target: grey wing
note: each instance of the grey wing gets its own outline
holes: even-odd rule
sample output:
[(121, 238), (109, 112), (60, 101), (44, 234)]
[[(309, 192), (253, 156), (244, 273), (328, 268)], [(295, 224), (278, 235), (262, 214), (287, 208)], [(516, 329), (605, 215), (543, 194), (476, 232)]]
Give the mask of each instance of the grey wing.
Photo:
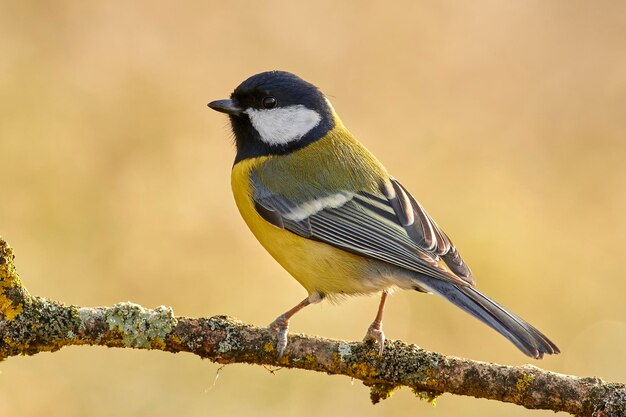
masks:
[[(387, 193), (387, 187), (381, 190), (381, 194), (340, 192), (326, 195), (319, 195), (314, 200), (295, 203), (282, 195), (274, 193), (258, 181), (253, 174), (251, 178), (254, 191), (254, 198), (257, 212), (267, 221), (278, 227), (283, 228), (304, 237), (324, 242), (347, 251), (382, 261), (426, 275), (443, 280), (460, 282), (459, 278), (468, 283), (474, 283), (466, 275), (454, 276), (459, 271), (469, 271), (463, 262), (448, 262), (456, 255), (460, 259), (452, 244), (414, 199), (394, 180), (388, 185), (395, 190), (395, 196)], [(452, 274), (439, 264), (440, 255), (454, 274)], [(411, 217), (409, 213), (413, 213), (413, 222), (408, 222)]]
[(391, 179), (383, 188), (383, 193), (387, 198), (408, 234), (421, 248), (432, 255), (439, 256), (456, 275), (471, 284), (475, 285), (475, 280), (470, 270), (449, 238), (433, 220), (424, 209), (402, 185), (396, 179)]

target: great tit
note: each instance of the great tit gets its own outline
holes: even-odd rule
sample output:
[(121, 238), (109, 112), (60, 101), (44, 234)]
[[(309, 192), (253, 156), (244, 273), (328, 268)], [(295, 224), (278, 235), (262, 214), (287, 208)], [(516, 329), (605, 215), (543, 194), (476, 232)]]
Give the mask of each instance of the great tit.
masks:
[(270, 326), (278, 335), (277, 350), (280, 358), (286, 348), (289, 319), (301, 309), (326, 298), (335, 299), (350, 295), (382, 293), (378, 311), (364, 338), (376, 340), (382, 355), (385, 338), (382, 328), (382, 317), (385, 301), (390, 290), (396, 287), (437, 294), (480, 320), (504, 336), (526, 355), (540, 360), (544, 354), (559, 354), (558, 347), (534, 327), (478, 291), (471, 271), (449, 238), (418, 202), (345, 127), (329, 101), (317, 87), (289, 72), (270, 71), (255, 75), (242, 82), (227, 99), (209, 102), (209, 108), (229, 115), (236, 146), (236, 155), (231, 176), (232, 188), (237, 207), (251, 231), (268, 252), (307, 290), (308, 296), (293, 308), (280, 315)]

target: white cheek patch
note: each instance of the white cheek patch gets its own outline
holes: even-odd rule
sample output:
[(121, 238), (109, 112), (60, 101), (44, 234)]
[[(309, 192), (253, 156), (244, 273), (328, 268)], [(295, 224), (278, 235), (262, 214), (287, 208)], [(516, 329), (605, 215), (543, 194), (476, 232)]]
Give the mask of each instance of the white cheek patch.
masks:
[(270, 145), (284, 145), (300, 139), (319, 124), (321, 120), (320, 114), (302, 105), (293, 105), (295, 106), (282, 107), (271, 109), (257, 109), (249, 108), (244, 112), (248, 115), (253, 126), (257, 131), (264, 142)]
[(326, 208), (338, 208), (353, 198), (354, 194), (346, 192), (340, 192), (338, 193), (323, 197), (303, 203), (291, 209), (289, 213), (283, 214), (283, 217), (289, 220), (296, 221), (301, 221)]

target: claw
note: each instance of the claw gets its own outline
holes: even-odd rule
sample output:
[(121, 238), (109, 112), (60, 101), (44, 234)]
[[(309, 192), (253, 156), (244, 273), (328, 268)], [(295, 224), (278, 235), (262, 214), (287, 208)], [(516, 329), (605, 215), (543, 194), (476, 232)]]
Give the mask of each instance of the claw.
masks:
[(369, 328), (363, 340), (366, 341), (370, 340), (374, 340), (379, 346), (378, 354), (382, 358), (386, 338), (382, 329), (382, 325), (380, 324), (372, 323)]
[(287, 344), (287, 339), (289, 324), (289, 320), (292, 316), (303, 308), (313, 303), (319, 302), (324, 298), (321, 294), (314, 292), (295, 306), (283, 314), (277, 317), (268, 327), (273, 330), (277, 330), (277, 341), (278, 361), (284, 356), (284, 354)]
[(289, 328), (289, 320), (283, 315), (281, 315), (267, 327), (273, 330), (276, 330), (277, 334), (277, 347), (278, 355), (277, 359), (281, 359), (284, 355), (285, 350), (287, 345), (287, 339)]

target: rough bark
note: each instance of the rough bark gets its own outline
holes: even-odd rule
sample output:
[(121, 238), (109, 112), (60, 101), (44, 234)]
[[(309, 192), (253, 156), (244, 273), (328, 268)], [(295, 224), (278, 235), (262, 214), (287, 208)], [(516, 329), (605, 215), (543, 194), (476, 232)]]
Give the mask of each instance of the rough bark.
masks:
[(295, 368), (346, 376), (360, 380), (371, 389), (371, 400), (375, 403), (390, 396), (397, 387), (407, 386), (420, 397), (432, 401), (443, 393), (473, 396), (517, 404), (530, 409), (545, 409), (567, 412), (577, 416), (626, 417), (626, 386), (618, 383), (607, 383), (596, 377), (584, 378), (553, 373), (530, 365), (519, 367), (506, 366), (446, 356), (397, 341), (387, 341), (383, 356), (379, 356), (376, 348), (368, 343), (340, 341), (302, 335), (290, 335), (284, 358), (277, 360), (274, 334), (267, 329), (255, 327), (225, 316), (206, 318), (176, 317), (171, 308), (161, 306), (155, 309), (146, 309), (130, 302), (120, 303), (113, 306), (88, 308), (64, 305), (58, 302), (31, 295), (23, 286), (15, 270), (13, 250), (0, 237), (0, 361), (18, 355), (33, 355), (40, 352), (52, 352), (69, 345), (95, 345), (124, 348), (155, 349), (171, 352), (188, 352), (222, 364), (245, 363)]

